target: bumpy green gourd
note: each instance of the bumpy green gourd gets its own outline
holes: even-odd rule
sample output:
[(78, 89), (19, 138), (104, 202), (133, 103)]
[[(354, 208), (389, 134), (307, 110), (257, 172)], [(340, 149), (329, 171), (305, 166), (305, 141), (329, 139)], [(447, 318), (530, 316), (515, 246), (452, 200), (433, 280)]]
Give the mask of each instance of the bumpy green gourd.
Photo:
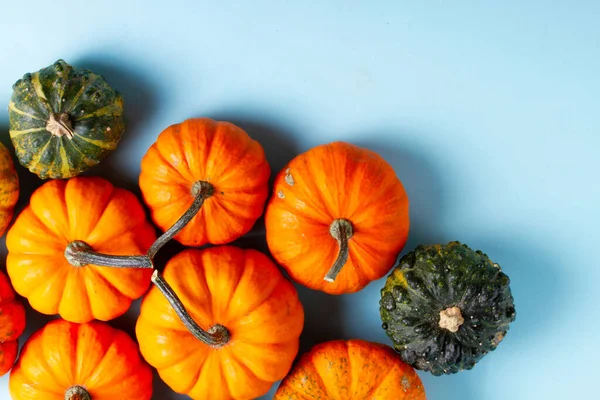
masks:
[(85, 69), (72, 67), (63, 60), (59, 60), (52, 65), (34, 73), (27, 73), (13, 85), (13, 92), (9, 105), (10, 136), (20, 163), (41, 178), (67, 178), (75, 176), (97, 164), (111, 151), (116, 148), (125, 128), (123, 117), (123, 103), (121, 95), (107, 84), (104, 78)]
[(458, 242), (452, 242), (446, 245), (419, 246), (404, 256), (389, 276), (381, 292), (380, 311), (384, 329), (393, 342), (396, 350), (405, 362), (420, 370), (430, 371), (434, 375), (451, 374), (471, 368), (489, 352), (495, 350), (506, 334), (516, 315), (507, 275), (481, 251), (474, 251), (467, 246)]

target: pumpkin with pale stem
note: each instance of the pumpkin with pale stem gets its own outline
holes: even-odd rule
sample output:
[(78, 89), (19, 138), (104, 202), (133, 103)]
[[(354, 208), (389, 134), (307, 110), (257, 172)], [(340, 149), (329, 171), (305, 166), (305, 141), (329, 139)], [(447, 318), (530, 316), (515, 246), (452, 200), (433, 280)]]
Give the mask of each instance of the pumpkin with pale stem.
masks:
[(61, 59), (52, 65), (33, 73), (27, 73), (13, 85), (13, 92), (9, 105), (9, 114), (10, 136), (20, 163), (41, 178), (69, 178), (77, 175), (98, 164), (108, 153), (116, 148), (124, 132), (123, 103), (121, 95), (108, 85), (104, 78), (88, 70), (71, 66)]
[(77, 324), (58, 319), (50, 322), (30, 337), (23, 347), (19, 360), (11, 372), (9, 382), (9, 390), (13, 400), (150, 400), (152, 396), (152, 370), (141, 358), (136, 343), (124, 332), (98, 321), (82, 324)]
[(136, 333), (143, 357), (158, 370), (159, 375), (173, 390), (197, 399), (225, 400), (232, 399), (253, 399), (265, 394), (273, 384), (287, 374), (297, 353), (304, 319), (303, 309), (294, 287), (282, 274), (268, 257), (255, 250), (244, 250), (231, 246), (221, 246), (200, 250), (187, 250), (172, 258), (166, 265), (163, 278), (155, 272), (154, 279), (155, 285), (144, 298), (136, 328)]
[(19, 179), (10, 153), (6, 147), (0, 142), (0, 236), (3, 236), (11, 222), (13, 217), (15, 207), (19, 197)]
[(446, 245), (419, 246), (405, 255), (387, 279), (384, 287), (381, 291), (380, 309), (383, 326), (403, 360), (418, 369), (429, 371), (434, 375), (451, 374), (464, 370), (472, 369), (486, 354), (496, 349), (505, 336), (516, 314), (508, 276), (481, 251), (474, 251), (467, 246), (458, 242), (452, 242)]
[[(187, 246), (200, 246), (207, 243), (218, 244), (228, 243), (247, 233), (262, 214), (268, 195), (268, 183), (270, 171), (262, 146), (256, 141), (251, 139), (245, 131), (231, 123), (214, 121), (207, 118), (196, 118), (173, 125), (164, 130), (142, 159), (139, 183), (145, 201), (150, 209), (154, 222), (165, 231), (174, 226), (180, 231), (174, 238)], [(181, 224), (179, 220), (185, 213), (186, 224)]]
[(295, 158), (277, 175), (274, 186), (274, 194), (268, 204), (265, 216), (267, 242), (273, 256), (295, 281), (311, 288), (334, 294), (356, 292), (372, 281), (381, 278), (390, 270), (406, 242), (409, 230), (409, 202), (403, 186), (392, 167), (375, 152), (345, 142), (335, 142), (315, 147)]
[(403, 362), (393, 349), (382, 344), (358, 340), (337, 340), (319, 344), (303, 355), (291, 371), (281, 383), (273, 400), (328, 399), (351, 400), (426, 400), (424, 388), (420, 379), (413, 368)]
[(16, 359), (18, 351), (18, 339), (26, 327), (25, 310), (22, 304), (15, 298), (15, 294), (6, 275), (0, 271), (0, 376), (6, 374), (12, 367)]
[[(114, 187), (109, 181), (95, 177), (77, 177), (67, 180), (51, 180), (36, 190), (31, 197), (29, 205), (21, 212), (8, 232), (6, 242), (8, 250), (7, 271), (15, 290), (29, 301), (34, 309), (44, 314), (59, 314), (66, 320), (82, 323), (95, 319), (110, 320), (125, 313), (132, 301), (145, 293), (151, 282), (151, 270), (135, 268), (105, 268), (99, 259), (80, 260), (75, 255), (82, 250), (93, 250), (111, 255), (145, 254), (155, 239), (155, 230), (147, 220), (145, 212), (140, 202), (130, 191)], [(141, 263), (134, 258), (131, 266), (137, 266)]]

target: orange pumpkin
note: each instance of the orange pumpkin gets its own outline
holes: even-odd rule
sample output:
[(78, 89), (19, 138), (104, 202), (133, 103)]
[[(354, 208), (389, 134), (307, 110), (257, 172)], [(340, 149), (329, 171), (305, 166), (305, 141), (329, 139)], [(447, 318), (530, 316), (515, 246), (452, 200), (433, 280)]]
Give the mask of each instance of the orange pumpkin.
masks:
[(114, 328), (103, 322), (95, 321), (83, 324), (72, 323), (58, 319), (51, 322), (33, 334), (23, 347), (19, 360), (11, 372), (9, 382), (9, 390), (13, 400), (149, 400), (152, 396), (152, 370), (141, 358), (136, 344), (126, 333)]
[(19, 182), (17, 173), (10, 153), (6, 147), (0, 142), (0, 236), (4, 235), (5, 232), (13, 218), (14, 209), (19, 197)]
[(0, 377), (12, 368), (18, 353), (18, 339), (26, 327), (25, 310), (22, 304), (15, 299), (15, 294), (6, 275), (0, 271)]
[(336, 142), (315, 147), (295, 158), (276, 176), (273, 195), (268, 205), (265, 217), (267, 242), (274, 259), (286, 269), (292, 279), (306, 286), (332, 294), (356, 292), (364, 287), (371, 281), (381, 278), (390, 270), (406, 242), (409, 230), (409, 202), (403, 186), (390, 165), (375, 152), (345, 142)]
[(343, 341), (339, 340), (322, 343), (315, 346), (307, 353), (303, 355), (286, 378), (281, 383), (273, 400), (328, 399), (355, 400), (426, 400), (424, 388), (420, 379), (412, 367), (402, 362), (398, 354), (391, 348), (382, 344), (358, 340)]
[(244, 250), (231, 246), (222, 246), (199, 250), (186, 250), (170, 260), (164, 271), (164, 280), (156, 271), (153, 277), (155, 285), (144, 298), (136, 328), (136, 332), (142, 355), (156, 369), (163, 380), (176, 392), (186, 394), (195, 399), (253, 399), (266, 393), (275, 381), (282, 379), (288, 372), (297, 353), (304, 320), (303, 309), (294, 287), (267, 256), (255, 250)]
[(55, 180), (47, 182), (33, 193), (29, 204), (17, 218), (7, 235), (8, 256), (7, 261), (7, 270), (15, 290), (21, 295), (27, 298), (34, 309), (44, 314), (59, 314), (68, 321), (83, 323), (95, 319), (107, 321), (121, 315), (128, 309), (133, 299), (141, 297), (147, 290), (151, 281), (151, 271), (147, 269), (122, 269), (102, 267), (92, 263), (85, 263), (71, 256), (75, 249), (88, 249), (112, 255), (144, 254), (155, 239), (155, 230), (147, 220), (143, 207), (132, 193), (115, 187), (104, 179), (93, 177), (77, 177), (69, 180)]
[(186, 225), (174, 238), (182, 243), (191, 246), (200, 246), (207, 243), (218, 244), (228, 243), (247, 233), (262, 214), (268, 195), (268, 183), (270, 171), (263, 149), (257, 141), (251, 139), (244, 130), (228, 122), (217, 122), (207, 118), (187, 120), (169, 127), (162, 132), (143, 158), (139, 183), (144, 200), (151, 210), (153, 220), (163, 230), (170, 228), (183, 216), (185, 222), (179, 225)]

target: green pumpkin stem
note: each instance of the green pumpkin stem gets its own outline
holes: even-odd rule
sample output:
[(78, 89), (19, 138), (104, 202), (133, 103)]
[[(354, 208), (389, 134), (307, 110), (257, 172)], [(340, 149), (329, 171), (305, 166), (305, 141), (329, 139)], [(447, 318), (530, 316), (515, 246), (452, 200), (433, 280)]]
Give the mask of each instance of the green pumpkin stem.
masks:
[(153, 268), (152, 261), (148, 256), (142, 255), (138, 256), (122, 255), (111, 255), (94, 252), (91, 246), (82, 241), (76, 240), (68, 244), (65, 250), (64, 255), (68, 262), (72, 265), (78, 267), (83, 267), (87, 265), (94, 265), (110, 267), (125, 268)]
[(75, 385), (70, 387), (66, 390), (64, 399), (67, 400), (92, 400), (92, 398), (88, 391), (83, 387), (79, 385)]
[(61, 137), (66, 135), (68, 139), (73, 139), (74, 135), (74, 131), (68, 113), (60, 113), (58, 114), (50, 114), (49, 118), (46, 125), (46, 130), (57, 137)]
[(194, 200), (192, 204), (180, 218), (166, 231), (160, 236), (150, 248), (147, 254), (152, 259), (165, 244), (176, 236), (197, 214), (200, 210), (205, 200), (214, 194), (214, 186), (206, 181), (198, 181), (193, 184), (191, 190)]
[(212, 326), (207, 332), (203, 329), (192, 319), (179, 298), (172, 288), (156, 269), (152, 276), (152, 282), (161, 292), (166, 298), (173, 308), (184, 325), (192, 335), (205, 344), (214, 347), (221, 347), (230, 341), (230, 331), (225, 327), (219, 324)]
[(333, 221), (333, 222), (330, 226), (330, 235), (338, 242), (339, 250), (338, 255), (334, 263), (323, 279), (328, 282), (334, 282), (340, 272), (348, 260), (349, 255), (348, 240), (353, 236), (353, 228), (351, 222), (346, 219), (341, 218)]

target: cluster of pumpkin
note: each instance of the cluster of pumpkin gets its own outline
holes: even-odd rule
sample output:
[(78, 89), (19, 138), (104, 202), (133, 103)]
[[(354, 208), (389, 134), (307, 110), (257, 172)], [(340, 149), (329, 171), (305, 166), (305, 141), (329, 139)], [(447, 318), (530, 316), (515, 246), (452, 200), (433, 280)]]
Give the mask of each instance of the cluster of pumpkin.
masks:
[[(139, 186), (154, 223), (164, 232), (158, 238), (141, 202), (131, 193), (101, 178), (77, 176), (102, 160), (118, 143), (124, 130), (122, 98), (101, 76), (61, 61), (17, 81), (9, 106), (10, 134), (19, 162), (47, 182), (34, 192), (27, 206), (18, 214), (7, 234), (7, 270), (10, 282), (0, 272), (0, 374), (12, 368), (9, 384), (13, 399), (151, 399), (153, 366), (172, 389), (196, 399), (251, 399), (265, 394), (276, 381), (283, 379), (275, 399), (425, 399), (425, 391), (413, 367), (438, 375), (468, 369), (500, 343), (515, 315), (508, 277), (485, 254), (453, 241), (446, 245), (420, 246), (402, 257), (381, 291), (380, 311), (384, 327), (395, 347), (359, 340), (320, 343), (294, 365), (305, 315), (293, 285), (266, 254), (227, 245), (250, 231), (265, 210), (266, 239), (273, 258), (296, 283), (332, 294), (353, 293), (389, 273), (407, 240), (409, 229), (409, 203), (403, 186), (390, 165), (374, 152), (341, 141), (318, 146), (294, 158), (277, 176), (269, 199), (270, 168), (261, 145), (231, 123), (196, 118), (165, 128), (143, 158)], [(4, 146), (0, 150), (0, 230), (2, 235), (12, 220), (19, 185), (10, 154)], [(24, 311), (10, 285), (40, 313), (61, 316), (28, 338), (17, 361), (17, 340), (26, 325)], [(104, 323), (125, 313), (133, 300), (144, 296), (135, 329), (137, 344), (127, 334)], [(163, 245), (173, 239), (188, 247), (215, 246), (185, 250), (169, 260), (161, 273), (154, 267), (154, 258)]]

